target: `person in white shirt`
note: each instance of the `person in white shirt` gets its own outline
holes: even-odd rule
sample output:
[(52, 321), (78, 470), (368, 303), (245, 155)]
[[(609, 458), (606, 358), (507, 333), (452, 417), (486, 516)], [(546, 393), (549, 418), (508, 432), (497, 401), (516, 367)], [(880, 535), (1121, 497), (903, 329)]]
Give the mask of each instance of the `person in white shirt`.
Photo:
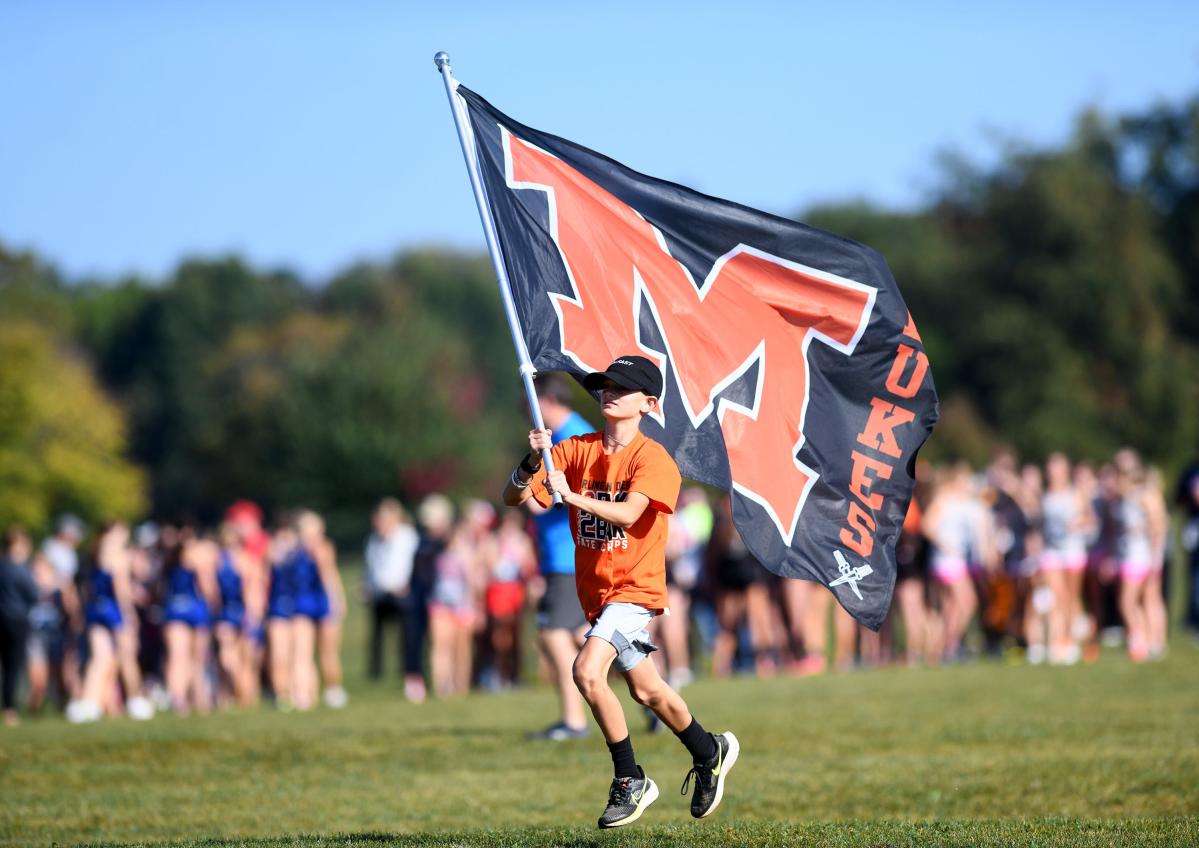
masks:
[[(66, 512), (58, 518), (55, 527), (55, 534), (43, 542), (42, 553), (49, 562), (53, 570), (58, 588), (65, 593), (76, 595), (76, 580), (79, 569), (78, 548), (85, 534), (85, 526), (79, 518)], [(76, 702), (82, 695), (81, 659), (77, 637), (81, 635), (68, 626), (65, 634), (62, 664), (62, 685), (69, 701)]]
[(421, 702), (426, 694), (422, 667), (422, 617), (415, 607), (411, 586), (414, 558), (419, 542), (419, 535), (399, 502), (392, 498), (385, 498), (376, 508), (372, 517), (374, 531), (367, 543), (365, 554), (365, 586), (372, 613), (372, 624), (369, 654), (369, 674), (373, 680), (382, 676), (384, 630), (390, 621), (398, 622), (403, 645), (401, 654), (405, 683), (405, 695), (410, 701)]
[(78, 571), (78, 547), (83, 537), (84, 527), (80, 519), (70, 514), (64, 514), (57, 521), (55, 535), (43, 542), (42, 551), (52, 565), (60, 583), (74, 580)]

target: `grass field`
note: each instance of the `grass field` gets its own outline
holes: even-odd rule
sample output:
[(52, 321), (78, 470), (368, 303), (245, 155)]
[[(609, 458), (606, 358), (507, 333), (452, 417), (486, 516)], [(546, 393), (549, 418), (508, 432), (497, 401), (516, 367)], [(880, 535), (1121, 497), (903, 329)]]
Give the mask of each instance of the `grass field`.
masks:
[(648, 736), (632, 721), (639, 759), (664, 792), (642, 821), (620, 833), (594, 829), (610, 778), (610, 762), (600, 737), (573, 743), (526, 743), (524, 733), (553, 719), (555, 702), (547, 688), (412, 706), (399, 699), (397, 682), (370, 687), (361, 682), (361, 620), (351, 621), (347, 653), (352, 704), (345, 710), (282, 715), (271, 711), (70, 726), (57, 718), (41, 718), (0, 734), (0, 842), (6, 844), (348, 845), (353, 844), (462, 846), (905, 845), (1199, 845), (1199, 650), (1181, 637), (1163, 663), (1134, 666), (1113, 652), (1091, 666), (1056, 668), (987, 664), (910, 670), (894, 669), (802, 679), (702, 681), (684, 691), (695, 712), (712, 729), (734, 729), (742, 741), (743, 756), (729, 781), (724, 804), (712, 819), (695, 823), (677, 789), (690, 763), (671, 735)]

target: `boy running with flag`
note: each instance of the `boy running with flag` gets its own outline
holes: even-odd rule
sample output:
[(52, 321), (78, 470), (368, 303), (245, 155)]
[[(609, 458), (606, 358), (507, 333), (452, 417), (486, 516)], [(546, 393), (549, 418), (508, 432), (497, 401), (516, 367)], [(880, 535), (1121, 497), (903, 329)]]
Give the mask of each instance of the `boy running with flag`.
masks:
[(588, 390), (599, 393), (604, 430), (567, 439), (552, 447), (554, 472), (541, 476), (541, 451), (552, 448), (550, 430), (533, 430), (528, 437), (531, 451), (514, 470), (502, 496), (505, 503), (516, 507), (531, 497), (547, 508), (556, 492), (569, 508), (576, 551), (576, 590), (591, 627), (573, 667), (574, 680), (606, 738), (615, 771), (606, 808), (598, 823), (601, 828), (619, 827), (636, 821), (658, 796), (658, 787), (637, 764), (622, 706), (606, 680), (613, 662), (623, 675), (634, 700), (650, 709), (674, 732), (691, 755), (694, 764), (683, 783), (684, 795), (694, 776), (691, 814), (698, 819), (711, 814), (722, 801), (725, 778), (739, 756), (739, 744), (733, 733), (709, 734), (692, 716), (685, 702), (660, 676), (653, 662), (642, 662), (655, 648), (646, 629), (653, 617), (666, 611), (665, 551), (668, 523), (680, 490), (682, 476), (666, 449), (640, 432), (641, 417), (657, 410), (663, 387), (661, 371), (644, 356), (622, 356), (605, 371), (588, 374), (583, 383)]

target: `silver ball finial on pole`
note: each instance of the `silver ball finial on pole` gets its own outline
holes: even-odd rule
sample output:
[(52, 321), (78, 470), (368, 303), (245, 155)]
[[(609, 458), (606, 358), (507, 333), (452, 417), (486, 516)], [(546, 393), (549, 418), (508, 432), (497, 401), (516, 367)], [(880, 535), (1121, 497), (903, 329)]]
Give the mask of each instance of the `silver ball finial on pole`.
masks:
[(443, 66), (450, 67), (450, 57), (448, 53), (444, 51), (440, 51), (435, 54), (434, 59), (435, 64), (439, 72), (440, 72)]

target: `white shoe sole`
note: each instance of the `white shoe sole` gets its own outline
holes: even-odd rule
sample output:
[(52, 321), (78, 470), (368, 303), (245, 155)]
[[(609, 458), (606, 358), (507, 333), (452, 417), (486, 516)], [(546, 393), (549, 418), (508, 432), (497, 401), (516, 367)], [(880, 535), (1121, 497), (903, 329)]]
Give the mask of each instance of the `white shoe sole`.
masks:
[(715, 798), (711, 806), (700, 818), (709, 817), (718, 807), (722, 801), (725, 779), (739, 757), (739, 743), (733, 732), (726, 732), (722, 734), (729, 742), (729, 749), (723, 761), (718, 779)]
[(655, 782), (647, 778), (647, 787), (640, 802), (634, 812), (624, 819), (614, 823), (599, 826), (603, 829), (609, 829), (626, 826), (638, 820), (647, 808), (659, 798), (659, 791)]

